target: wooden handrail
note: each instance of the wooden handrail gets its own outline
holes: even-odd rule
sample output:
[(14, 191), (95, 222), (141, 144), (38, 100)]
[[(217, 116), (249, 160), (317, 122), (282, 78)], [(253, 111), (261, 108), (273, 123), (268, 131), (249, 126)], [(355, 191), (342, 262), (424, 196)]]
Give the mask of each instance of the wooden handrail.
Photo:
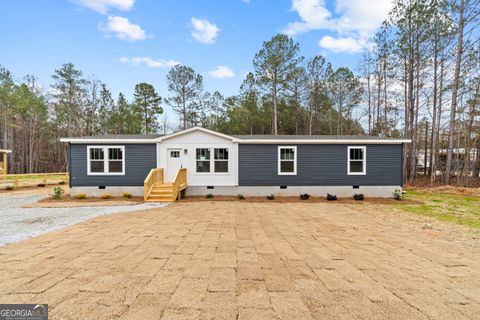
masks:
[(144, 200), (145, 202), (148, 198), (155, 183), (158, 183), (163, 184), (164, 180), (164, 169), (162, 168), (153, 168), (155, 169), (151, 169), (151, 170), (144, 181)]
[(178, 170), (176, 177), (173, 184), (173, 194), (175, 198), (175, 200), (178, 199), (179, 194), (182, 190), (186, 188), (187, 184), (187, 179), (186, 168), (182, 168)]

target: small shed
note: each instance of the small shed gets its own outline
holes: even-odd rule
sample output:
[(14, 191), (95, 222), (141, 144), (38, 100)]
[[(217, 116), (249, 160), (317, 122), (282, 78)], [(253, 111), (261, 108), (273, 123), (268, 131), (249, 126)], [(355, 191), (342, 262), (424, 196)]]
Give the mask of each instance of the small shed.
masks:
[(0, 149), (0, 175), (4, 175), (7, 174), (7, 155), (13, 151), (6, 149)]

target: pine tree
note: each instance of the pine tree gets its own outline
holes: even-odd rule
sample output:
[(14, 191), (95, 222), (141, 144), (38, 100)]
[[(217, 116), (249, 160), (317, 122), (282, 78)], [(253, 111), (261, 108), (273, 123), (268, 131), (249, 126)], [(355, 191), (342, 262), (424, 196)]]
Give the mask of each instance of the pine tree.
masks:
[(160, 104), (162, 99), (156, 92), (154, 88), (151, 84), (145, 83), (140, 83), (135, 86), (134, 99), (134, 103), (133, 101), (135, 111), (139, 114), (143, 127), (142, 133), (147, 134), (156, 133), (158, 129), (158, 115), (162, 114), (163, 110)]
[(192, 69), (191, 67), (180, 65), (176, 65), (171, 69), (167, 75), (167, 84), (170, 95), (167, 101), (174, 111), (180, 115), (181, 127), (183, 130), (191, 126), (197, 122), (198, 113), (201, 106), (201, 101), (203, 93), (203, 77)]
[(255, 57), (253, 63), (256, 78), (259, 84), (268, 91), (271, 97), (272, 109), (272, 134), (278, 135), (278, 99), (279, 93), (285, 89), (294, 72), (303, 59), (299, 54), (299, 45), (286, 35), (281, 34), (277, 34), (268, 41), (264, 42), (262, 47)]

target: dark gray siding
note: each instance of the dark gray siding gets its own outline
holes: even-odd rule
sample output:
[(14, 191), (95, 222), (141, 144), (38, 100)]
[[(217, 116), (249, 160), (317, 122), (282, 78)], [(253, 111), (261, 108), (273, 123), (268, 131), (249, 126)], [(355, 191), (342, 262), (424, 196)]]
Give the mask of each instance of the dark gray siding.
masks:
[[(362, 186), (402, 185), (402, 145), (378, 145), (374, 144), (366, 145), (367, 175), (347, 175), (347, 153), (348, 145), (318, 144), (297, 145), (297, 175), (278, 175), (278, 145), (263, 145), (239, 144), (239, 186), (277, 186), (281, 185), (294, 186), (347, 186), (358, 185)], [(292, 146), (296, 144), (288, 144)]]
[[(87, 176), (87, 145), (79, 144), (70, 144), (70, 182), (72, 187), (79, 186), (142, 186), (145, 179), (151, 169), (156, 167), (156, 144), (121, 144), (125, 146), (125, 175), (117, 176), (103, 175)], [(117, 144), (105, 144), (108, 146)]]

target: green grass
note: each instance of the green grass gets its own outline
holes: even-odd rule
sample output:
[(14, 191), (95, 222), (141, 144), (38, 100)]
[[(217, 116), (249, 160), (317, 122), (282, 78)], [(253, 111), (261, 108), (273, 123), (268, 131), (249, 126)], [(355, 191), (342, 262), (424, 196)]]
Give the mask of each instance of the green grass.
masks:
[(441, 194), (418, 191), (407, 190), (407, 194), (403, 197), (406, 199), (420, 201), (424, 204), (394, 205), (399, 209), (426, 216), (432, 217), (442, 221), (445, 221), (457, 224), (470, 226), (476, 228), (480, 228), (480, 198), (478, 197), (450, 194)]
[[(32, 175), (30, 176), (24, 176), (19, 178), (19, 181), (43, 181), (44, 177), (43, 175)], [(52, 180), (64, 180), (66, 176), (62, 175), (49, 175), (51, 176), (47, 176), (47, 181)], [(13, 182), (15, 181), (15, 177), (10, 177), (2, 178), (0, 177), (2, 179), (9, 182)]]

